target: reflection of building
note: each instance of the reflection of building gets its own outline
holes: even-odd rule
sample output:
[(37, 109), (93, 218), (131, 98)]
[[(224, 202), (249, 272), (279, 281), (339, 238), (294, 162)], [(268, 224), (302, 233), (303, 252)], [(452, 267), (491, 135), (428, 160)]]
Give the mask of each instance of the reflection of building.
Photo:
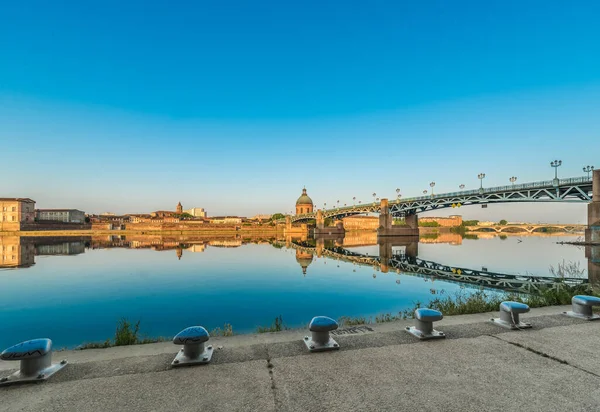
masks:
[(307, 267), (312, 263), (313, 259), (313, 254), (305, 252), (303, 252), (299, 249), (296, 249), (296, 260), (300, 265), (302, 269), (303, 274), (306, 275)]
[(220, 247), (238, 247), (242, 245), (242, 241), (241, 239), (239, 240), (212, 240), (207, 243), (211, 246)]
[(66, 242), (51, 244), (39, 244), (35, 247), (36, 255), (75, 255), (85, 253), (85, 243), (80, 241), (78, 242)]
[(440, 227), (452, 227), (459, 226), (463, 223), (462, 216), (458, 215), (452, 215), (448, 217), (419, 217), (419, 223), (432, 222), (437, 222)]
[(0, 236), (0, 268), (6, 268), (27, 267), (34, 264), (35, 248), (33, 243), (25, 243), (23, 238), (19, 236)]
[(350, 216), (342, 219), (343, 223), (344, 229), (348, 231), (359, 230), (377, 230), (379, 226), (379, 217), (375, 216)]
[(204, 244), (195, 244), (190, 247), (186, 249), (187, 251), (200, 253), (205, 251), (206, 245)]
[(302, 194), (298, 199), (296, 203), (296, 215), (307, 213), (312, 213), (313, 211), (313, 202), (312, 200), (307, 194), (306, 188), (303, 188)]
[(28, 198), (0, 198), (0, 231), (20, 231), (23, 223), (30, 223), (35, 221), (35, 201)]
[(42, 221), (55, 221), (73, 223), (85, 223), (85, 213), (81, 211), (74, 209), (39, 209), (35, 211), (37, 220)]
[(186, 213), (194, 217), (206, 218), (207, 214), (204, 208), (192, 208), (188, 210), (183, 211)]

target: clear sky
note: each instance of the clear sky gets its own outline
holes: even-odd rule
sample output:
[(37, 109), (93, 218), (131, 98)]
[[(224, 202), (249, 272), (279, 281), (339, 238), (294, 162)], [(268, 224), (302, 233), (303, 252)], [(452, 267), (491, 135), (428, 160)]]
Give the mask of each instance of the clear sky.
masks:
[[(477, 173), (486, 172), (485, 185), (504, 185), (512, 175), (522, 182), (553, 178), (550, 160), (561, 159), (560, 176), (581, 176), (583, 166), (600, 164), (600, 2), (594, 1), (326, 1), (283, 2), (279, 1), (105, 1), (6, 1), (0, 14), (0, 196), (32, 197), (40, 208), (65, 207), (92, 212), (132, 213), (174, 208), (179, 200), (186, 207), (205, 207), (210, 215), (291, 212), (304, 184), (317, 206), (372, 199), (371, 194), (393, 198), (398, 186), (405, 197), (419, 195), (434, 180), (436, 193), (456, 190), (461, 182), (468, 188), (478, 188)], [(463, 208), (463, 216), (484, 219), (585, 222), (585, 205), (546, 204)]]

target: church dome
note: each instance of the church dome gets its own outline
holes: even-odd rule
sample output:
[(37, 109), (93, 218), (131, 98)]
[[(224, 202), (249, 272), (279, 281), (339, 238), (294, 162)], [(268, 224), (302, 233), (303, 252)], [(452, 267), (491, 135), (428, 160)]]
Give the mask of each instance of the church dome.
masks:
[(313, 203), (312, 199), (308, 196), (306, 192), (306, 188), (303, 188), (303, 190), (302, 194), (298, 199), (296, 203), (296, 205), (313, 205)]

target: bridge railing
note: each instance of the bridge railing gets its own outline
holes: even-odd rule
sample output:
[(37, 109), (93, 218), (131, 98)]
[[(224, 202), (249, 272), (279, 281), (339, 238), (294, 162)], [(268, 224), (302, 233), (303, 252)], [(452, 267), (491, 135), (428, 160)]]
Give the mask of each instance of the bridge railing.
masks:
[[(403, 199), (394, 201), (395, 204), (413, 201), (442, 198), (484, 194), (521, 190), (547, 188), (555, 188), (553, 180), (548, 181), (544, 181), (502, 186), (479, 189), (463, 191), (437, 194), (439, 195), (429, 195)], [(559, 179), (559, 186), (587, 183), (591, 183), (593, 178), (584, 176), (582, 177)]]

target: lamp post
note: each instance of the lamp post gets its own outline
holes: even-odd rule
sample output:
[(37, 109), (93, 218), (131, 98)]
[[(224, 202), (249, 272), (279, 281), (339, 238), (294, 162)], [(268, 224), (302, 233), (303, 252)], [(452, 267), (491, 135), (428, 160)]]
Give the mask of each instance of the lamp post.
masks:
[(589, 165), (585, 167), (584, 166), (583, 171), (587, 173), (588, 180), (590, 177), (590, 171), (591, 173), (594, 169), (594, 166), (591, 166)]
[(559, 184), (559, 180), (557, 176), (557, 170), (562, 164), (562, 160), (555, 160), (551, 162), (550, 163), (551, 167), (555, 168), (555, 177), (553, 181), (554, 186), (558, 186)]
[(376, 200), (375, 202), (376, 197), (376, 193), (374, 192), (372, 195), (374, 199), (374, 203), (373, 203), (375, 206)]
[(356, 198), (354, 195), (353, 200), (353, 205), (354, 207), (356, 202)]
[(427, 190), (423, 190), (423, 194), (426, 195), (428, 191)]
[(479, 192), (482, 193), (483, 193), (484, 190), (483, 189), (482, 182), (485, 177), (485, 173), (480, 173), (479, 172), (478, 177), (480, 180), (480, 188)]
[(337, 205), (338, 210), (339, 208), (339, 202), (341, 201), (338, 200), (336, 201)]
[(509, 180), (512, 184), (514, 187), (514, 184), (517, 179), (517, 177), (513, 176), (509, 178)]
[(460, 184), (459, 187), (460, 190), (462, 190), (466, 187), (465, 186), (464, 184)]
[(434, 191), (433, 189), (435, 185), (435, 182), (432, 182), (429, 184), (431, 188), (431, 196), (434, 196)]

